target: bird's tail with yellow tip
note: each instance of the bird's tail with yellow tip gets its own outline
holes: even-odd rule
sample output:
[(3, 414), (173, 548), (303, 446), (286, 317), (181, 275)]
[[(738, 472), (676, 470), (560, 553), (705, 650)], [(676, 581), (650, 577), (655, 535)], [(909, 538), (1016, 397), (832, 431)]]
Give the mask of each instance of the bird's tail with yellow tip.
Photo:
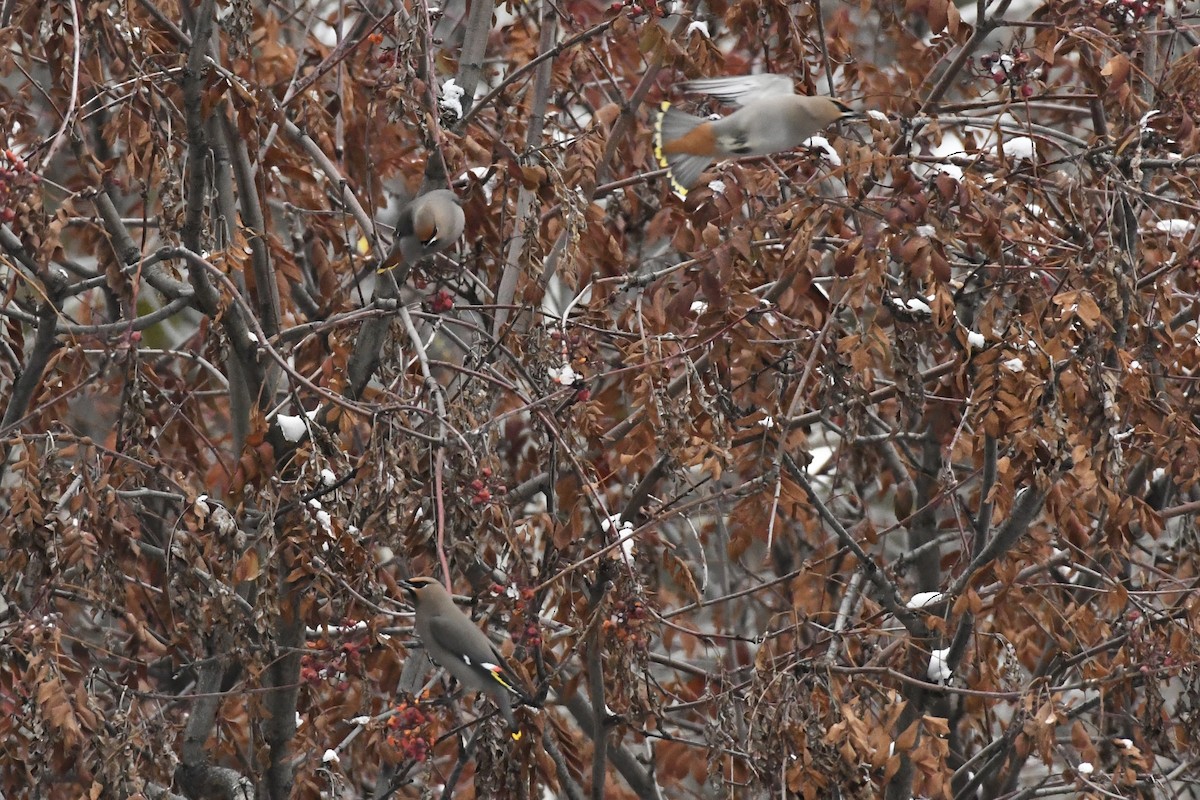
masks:
[(659, 165), (667, 169), (672, 189), (681, 197), (685, 197), (689, 189), (697, 183), (701, 175), (713, 162), (712, 146), (711, 137), (700, 135), (705, 131), (696, 131), (700, 126), (706, 124), (707, 120), (674, 109), (669, 102), (663, 101), (655, 115), (654, 128), (654, 156)]

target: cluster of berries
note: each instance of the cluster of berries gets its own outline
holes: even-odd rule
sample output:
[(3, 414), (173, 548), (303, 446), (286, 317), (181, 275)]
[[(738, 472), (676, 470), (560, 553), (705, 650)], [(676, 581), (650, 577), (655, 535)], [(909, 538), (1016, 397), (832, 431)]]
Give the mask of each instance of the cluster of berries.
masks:
[(1030, 98), (1034, 93), (1034, 87), (1029, 81), (1036, 76), (1036, 70), (1030, 67), (1031, 59), (1029, 54), (1017, 45), (1008, 53), (997, 51), (980, 56), (980, 63), (983, 70), (988, 73), (997, 86), (1008, 85), (1023, 98)]
[[(542, 634), (537, 622), (537, 610), (534, 604), (536, 600), (536, 594), (532, 588), (526, 587), (520, 591), (519, 599), (514, 609), (514, 617), (520, 617), (526, 620), (526, 625), (523, 629), (512, 635), (513, 643), (531, 649), (540, 648), (542, 644)], [(504, 587), (497, 585), (492, 588), (498, 593), (505, 591)]]
[(388, 732), (386, 740), (399, 756), (408, 761), (424, 762), (428, 758), (433, 746), (433, 739), (429, 730), (430, 716), (418, 705), (414, 705), (402, 700), (395, 708), (387, 723)]
[(337, 650), (330, 652), (328, 643), (320, 639), (312, 651), (306, 652), (301, 658), (300, 681), (313, 686), (333, 680), (340, 691), (348, 690), (347, 672), (352, 670), (356, 672), (361, 672), (363, 643), (356, 641), (345, 641)]
[(8, 224), (14, 221), (17, 216), (15, 197), (25, 189), (39, 182), (39, 176), (28, 171), (26, 163), (17, 153), (10, 149), (0, 150), (0, 156), (4, 158), (4, 163), (0, 165), (0, 223)]
[(385, 69), (395, 68), (399, 61), (399, 53), (397, 48), (391, 47), (384, 47), (385, 35), (380, 32), (375, 32), (368, 37), (369, 43), (377, 49), (375, 56), (377, 64)]
[(480, 471), (480, 477), (473, 479), (468, 486), (472, 494), (471, 501), (472, 505), (480, 505), (490, 502), (494, 495), (504, 495), (507, 491), (506, 485), (493, 481), (493, 470), (489, 467), (483, 467)]
[(619, 642), (631, 644), (635, 647), (642, 648), (648, 645), (648, 635), (643, 631), (650, 615), (642, 600), (634, 599), (627, 601), (622, 599), (615, 602), (610, 617), (604, 621), (602, 627), (607, 635), (615, 637)]
[(428, 307), (431, 312), (437, 314), (448, 312), (454, 308), (454, 300), (452, 295), (448, 291), (443, 289), (437, 292), (427, 299)]

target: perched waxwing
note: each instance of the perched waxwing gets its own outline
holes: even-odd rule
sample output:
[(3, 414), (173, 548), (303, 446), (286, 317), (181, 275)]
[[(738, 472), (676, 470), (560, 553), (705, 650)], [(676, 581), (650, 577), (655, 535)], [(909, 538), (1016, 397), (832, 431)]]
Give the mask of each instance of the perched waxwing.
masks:
[(792, 80), (787, 75), (763, 74), (687, 81), (680, 86), (684, 91), (710, 94), (725, 103), (740, 106), (736, 112), (717, 120), (707, 120), (674, 109), (669, 102), (662, 102), (654, 125), (654, 155), (660, 166), (668, 168), (672, 188), (683, 197), (715, 159), (722, 157), (765, 155), (794, 148), (835, 121), (865, 116), (830, 96), (796, 96)]
[(465, 228), (465, 217), (458, 197), (450, 189), (437, 189), (422, 194), (411, 201), (401, 212), (396, 225), (394, 242), (391, 250), (381, 266), (381, 270), (390, 269), (403, 262), (411, 266), (421, 259), (446, 249), (459, 239)]
[(528, 705), (536, 704), (506, 665), (503, 658), (484, 632), (472, 622), (470, 618), (455, 605), (452, 597), (440, 582), (428, 577), (417, 577), (399, 583), (414, 605), (416, 634), (432, 659), (446, 670), (468, 689), (486, 693), (498, 707), (508, 726), (513, 739), (519, 739), (521, 735), (512, 711), (512, 698)]

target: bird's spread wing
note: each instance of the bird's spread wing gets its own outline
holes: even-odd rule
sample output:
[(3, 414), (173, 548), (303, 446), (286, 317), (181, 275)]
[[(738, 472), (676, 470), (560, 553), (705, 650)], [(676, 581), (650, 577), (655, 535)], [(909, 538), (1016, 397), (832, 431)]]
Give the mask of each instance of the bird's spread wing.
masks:
[(795, 91), (792, 79), (785, 75), (765, 73), (761, 74), (693, 80), (683, 83), (682, 87), (685, 91), (708, 94), (726, 103), (743, 106), (752, 101), (765, 98), (793, 95)]

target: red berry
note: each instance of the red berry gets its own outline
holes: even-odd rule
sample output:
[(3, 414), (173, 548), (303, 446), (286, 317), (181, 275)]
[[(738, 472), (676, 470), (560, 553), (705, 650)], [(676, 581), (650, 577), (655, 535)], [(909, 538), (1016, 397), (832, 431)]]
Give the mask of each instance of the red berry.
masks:
[(1033, 96), (1034, 92), (1034, 88), (1030, 84), (1025, 84), (1020, 87), (1020, 93), (1023, 98), (1029, 98)]
[(640, 16), (643, 12), (642, 8), (639, 4), (635, 4), (630, 7), (630, 11), (633, 16)]
[(477, 492), (481, 491), (484, 487), (484, 483), (479, 479), (474, 479), (469, 485), (473, 491)]
[(7, 223), (12, 222), (16, 216), (15, 212), (12, 208), (6, 207), (0, 211), (0, 221)]
[(454, 305), (453, 297), (446, 290), (440, 290), (430, 299), (430, 307), (436, 313), (442, 313), (453, 309)]
[(488, 478), (492, 477), (493, 472), (490, 467), (484, 467), (480, 469), (480, 473), (484, 478)]

